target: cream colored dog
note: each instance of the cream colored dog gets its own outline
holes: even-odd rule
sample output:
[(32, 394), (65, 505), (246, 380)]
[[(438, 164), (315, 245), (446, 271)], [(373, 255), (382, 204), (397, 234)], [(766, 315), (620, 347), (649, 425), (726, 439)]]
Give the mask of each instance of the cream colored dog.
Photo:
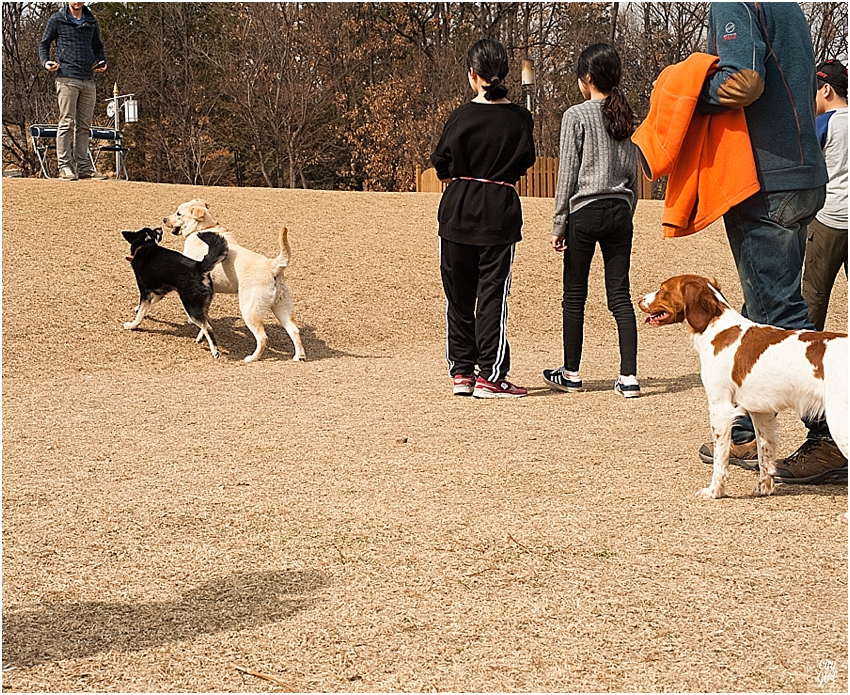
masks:
[(245, 358), (246, 363), (260, 358), (267, 345), (267, 337), (263, 322), (271, 310), (290, 337), (295, 347), (294, 361), (306, 359), (298, 328), (292, 320), (293, 305), (284, 277), (284, 270), (288, 264), (291, 255), (287, 227), (282, 227), (280, 233), (280, 253), (275, 259), (269, 259), (238, 244), (232, 234), (219, 225), (210, 214), (208, 204), (200, 198), (181, 204), (173, 214), (163, 219), (163, 224), (176, 235), (181, 233), (185, 240), (183, 253), (192, 258), (201, 260), (207, 252), (207, 246), (198, 236), (197, 231), (213, 231), (225, 236), (230, 251), (225, 261), (215, 267), (211, 274), (214, 293), (238, 294), (241, 315), (258, 343), (254, 353)]

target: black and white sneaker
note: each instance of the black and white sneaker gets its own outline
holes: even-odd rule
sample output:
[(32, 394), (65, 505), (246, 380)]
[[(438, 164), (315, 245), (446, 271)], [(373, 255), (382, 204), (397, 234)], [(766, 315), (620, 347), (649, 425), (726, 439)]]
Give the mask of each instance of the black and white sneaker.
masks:
[(552, 388), (567, 392), (577, 392), (582, 390), (583, 384), (579, 373), (568, 373), (563, 365), (555, 370), (543, 370), (543, 378)]
[(634, 376), (624, 376), (620, 375), (614, 385), (614, 392), (620, 394), (626, 398), (635, 398), (640, 396), (640, 387), (637, 378)]

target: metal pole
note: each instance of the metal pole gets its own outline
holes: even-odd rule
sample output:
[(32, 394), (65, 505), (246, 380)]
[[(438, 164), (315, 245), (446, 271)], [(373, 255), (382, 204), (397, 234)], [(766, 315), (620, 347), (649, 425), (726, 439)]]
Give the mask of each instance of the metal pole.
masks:
[(534, 103), (533, 96), (535, 81), (535, 73), (533, 60), (527, 58), (522, 60), (521, 67), (521, 81), (522, 89), (526, 97), (526, 107), (530, 112), (534, 113)]
[[(118, 101), (119, 91), (116, 83), (114, 83), (113, 98), (114, 116), (115, 120), (116, 142), (119, 141), (120, 128), (119, 107)], [(115, 177), (116, 181), (120, 179), (120, 174), (121, 170), (120, 166), (122, 153), (116, 149), (115, 156)]]

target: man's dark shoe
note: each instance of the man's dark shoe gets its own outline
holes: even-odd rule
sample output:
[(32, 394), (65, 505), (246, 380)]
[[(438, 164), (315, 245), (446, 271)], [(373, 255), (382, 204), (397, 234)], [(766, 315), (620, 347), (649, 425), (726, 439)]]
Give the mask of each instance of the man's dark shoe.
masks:
[(77, 177), (82, 180), (86, 179), (103, 180), (108, 180), (108, 176), (99, 173), (95, 171), (81, 171)]
[[(758, 470), (758, 461), (757, 444), (755, 438), (749, 442), (738, 444), (732, 443), (730, 447), (729, 463), (749, 470)], [(702, 461), (707, 464), (713, 465), (714, 443), (710, 442), (701, 446), (699, 452), (699, 456)]]
[(814, 484), (825, 481), (830, 478), (847, 478), (848, 463), (836, 444), (830, 440), (816, 439), (807, 439), (796, 451), (786, 458), (776, 462), (776, 473), (775, 480), (787, 484)]

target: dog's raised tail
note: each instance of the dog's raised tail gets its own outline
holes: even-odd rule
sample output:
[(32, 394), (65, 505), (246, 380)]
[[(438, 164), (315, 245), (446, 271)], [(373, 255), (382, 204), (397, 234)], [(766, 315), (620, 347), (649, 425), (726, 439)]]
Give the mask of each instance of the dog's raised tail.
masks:
[(283, 226), (280, 231), (279, 244), (280, 248), (280, 252), (273, 262), (273, 271), (275, 276), (285, 268), (287, 267), (291, 257), (291, 248), (288, 239), (288, 231), (287, 227)]
[(201, 272), (206, 273), (210, 272), (214, 266), (224, 260), (228, 254), (228, 245), (224, 236), (214, 232), (199, 232), (197, 237), (201, 240), (208, 246), (207, 252), (203, 259), (198, 261)]

